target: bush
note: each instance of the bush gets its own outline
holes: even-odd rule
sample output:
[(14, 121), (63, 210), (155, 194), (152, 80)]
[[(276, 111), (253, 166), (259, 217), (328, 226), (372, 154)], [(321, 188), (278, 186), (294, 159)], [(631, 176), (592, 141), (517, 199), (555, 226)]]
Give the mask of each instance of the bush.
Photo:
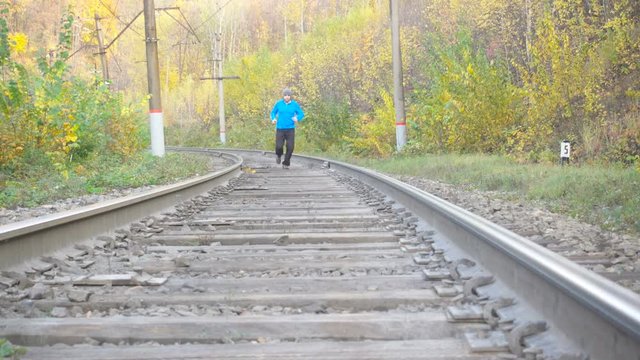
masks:
[[(11, 48), (7, 41), (0, 41), (0, 66), (3, 76), (0, 80), (0, 139), (4, 145), (0, 157), (0, 170), (14, 177), (23, 176), (34, 163), (47, 162), (65, 177), (69, 176), (69, 171), (80, 162), (90, 157), (94, 152), (119, 154), (126, 157), (140, 151), (148, 142), (142, 132), (143, 114), (135, 110), (136, 106), (125, 106), (121, 94), (112, 93), (97, 77), (91, 83), (68, 75), (66, 62), (71, 44), (73, 14), (68, 14), (63, 17), (59, 45), (51, 65), (43, 56), (38, 59), (38, 69), (29, 69), (11, 58)], [(5, 19), (0, 18), (0, 39), (6, 39), (9, 30)], [(0, 9), (6, 13), (7, 4), (0, 5)]]

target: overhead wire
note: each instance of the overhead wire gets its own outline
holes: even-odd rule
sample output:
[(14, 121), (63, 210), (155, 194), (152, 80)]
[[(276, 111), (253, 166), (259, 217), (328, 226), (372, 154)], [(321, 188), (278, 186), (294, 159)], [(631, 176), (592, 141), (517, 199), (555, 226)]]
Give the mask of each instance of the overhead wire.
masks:
[(184, 25), (179, 19), (175, 17), (168, 11), (170, 9), (164, 9), (162, 10), (177, 23), (186, 30), (187, 30), (187, 32), (192, 34), (198, 41), (200, 44), (200, 40), (188, 21), (184, 16), (181, 10), (178, 7), (177, 11), (178, 10), (187, 24), (188, 25)]
[[(230, 3), (231, 3), (232, 0), (227, 0), (223, 5), (219, 6), (217, 10), (198, 25), (196, 27), (192, 27), (189, 23), (189, 27), (191, 28), (193, 34), (195, 35), (197, 30), (207, 23)], [(182, 39), (173, 45), (174, 46), (181, 43), (185, 43), (188, 37), (188, 34), (187, 37), (182, 38)], [(198, 43), (202, 44), (202, 43), (196, 35), (196, 39), (198, 39)], [(186, 18), (182, 12), (180, 10), (182, 17), (186, 19)]]
[(193, 30), (196, 30), (198, 29), (206, 23), (212, 18), (216, 15), (233, 0), (228, 0), (225, 4), (221, 6), (212, 14), (199, 25)]
[(197, 35), (195, 31), (184, 14), (180, 8), (178, 10), (180, 14), (185, 21), (190, 30), (194, 35), (198, 41), (199, 43), (200, 41), (200, 40)]
[[(114, 10), (109, 7), (101, 0), (99, 0), (101, 5), (107, 9), (112, 15), (115, 19), (119, 21), (119, 22), (127, 27), (131, 26), (130, 25), (129, 22), (126, 22), (119, 17), (115, 12)], [(137, 31), (131, 27), (130, 28), (130, 30), (142, 37), (145, 37)]]

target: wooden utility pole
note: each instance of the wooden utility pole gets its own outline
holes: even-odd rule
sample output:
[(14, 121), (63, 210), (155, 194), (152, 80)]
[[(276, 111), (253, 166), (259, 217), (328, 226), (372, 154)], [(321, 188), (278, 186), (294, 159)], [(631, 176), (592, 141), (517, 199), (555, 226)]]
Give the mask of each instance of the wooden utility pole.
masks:
[(164, 138), (163, 115), (161, 101), (161, 90), (160, 83), (157, 38), (154, 0), (144, 0), (145, 37), (146, 47), (147, 68), (148, 88), (150, 96), (149, 101), (149, 111), (150, 125), (152, 154), (156, 156), (164, 156), (165, 151)]
[(406, 143), (406, 122), (404, 104), (403, 79), (399, 29), (399, 11), (398, 0), (390, 0), (391, 27), (392, 41), (392, 55), (394, 86), (394, 98), (396, 133), (396, 150), (400, 152)]
[(107, 87), (110, 83), (108, 65), (106, 57), (106, 49), (104, 45), (101, 26), (99, 21), (100, 19), (97, 13), (95, 15), (96, 30), (99, 49), (98, 53), (101, 59), (103, 79)]

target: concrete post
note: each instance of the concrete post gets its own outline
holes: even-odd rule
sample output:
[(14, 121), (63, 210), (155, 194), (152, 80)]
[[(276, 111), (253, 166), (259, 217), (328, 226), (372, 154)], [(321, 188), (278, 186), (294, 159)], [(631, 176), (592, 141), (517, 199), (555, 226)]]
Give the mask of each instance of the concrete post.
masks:
[(159, 73), (159, 67), (157, 41), (154, 0), (144, 0), (145, 36), (146, 48), (147, 66), (148, 88), (150, 96), (149, 103), (149, 111), (152, 154), (156, 156), (164, 156), (165, 152), (164, 138), (163, 115), (161, 101), (161, 93)]
[(400, 152), (406, 143), (406, 122), (404, 104), (403, 79), (399, 29), (399, 11), (398, 0), (390, 0), (391, 25), (392, 43), (392, 55), (394, 86), (394, 97), (396, 133), (396, 149)]

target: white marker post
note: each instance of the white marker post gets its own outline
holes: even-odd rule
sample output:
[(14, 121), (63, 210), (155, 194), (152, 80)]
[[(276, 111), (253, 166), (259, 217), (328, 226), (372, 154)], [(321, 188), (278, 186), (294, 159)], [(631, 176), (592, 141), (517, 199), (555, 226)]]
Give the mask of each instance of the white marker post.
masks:
[(562, 166), (566, 163), (567, 165), (569, 162), (571, 149), (571, 145), (569, 141), (564, 139), (561, 143), (560, 158), (561, 162), (561, 166)]
[(401, 151), (406, 143), (406, 124), (403, 82), (400, 39), (399, 22), (399, 7), (398, 0), (390, 0), (391, 27), (392, 43), (392, 64), (394, 88), (394, 102), (395, 114), (396, 136), (396, 150)]
[(157, 42), (154, 0), (144, 0), (145, 35), (147, 64), (148, 87), (150, 96), (149, 101), (149, 115), (151, 138), (151, 149), (153, 155), (161, 157), (165, 155), (163, 117), (161, 101), (161, 96)]
[(149, 112), (150, 127), (151, 141), (151, 149), (152, 155), (161, 157), (165, 155), (164, 136), (163, 113), (161, 109), (150, 109)]

